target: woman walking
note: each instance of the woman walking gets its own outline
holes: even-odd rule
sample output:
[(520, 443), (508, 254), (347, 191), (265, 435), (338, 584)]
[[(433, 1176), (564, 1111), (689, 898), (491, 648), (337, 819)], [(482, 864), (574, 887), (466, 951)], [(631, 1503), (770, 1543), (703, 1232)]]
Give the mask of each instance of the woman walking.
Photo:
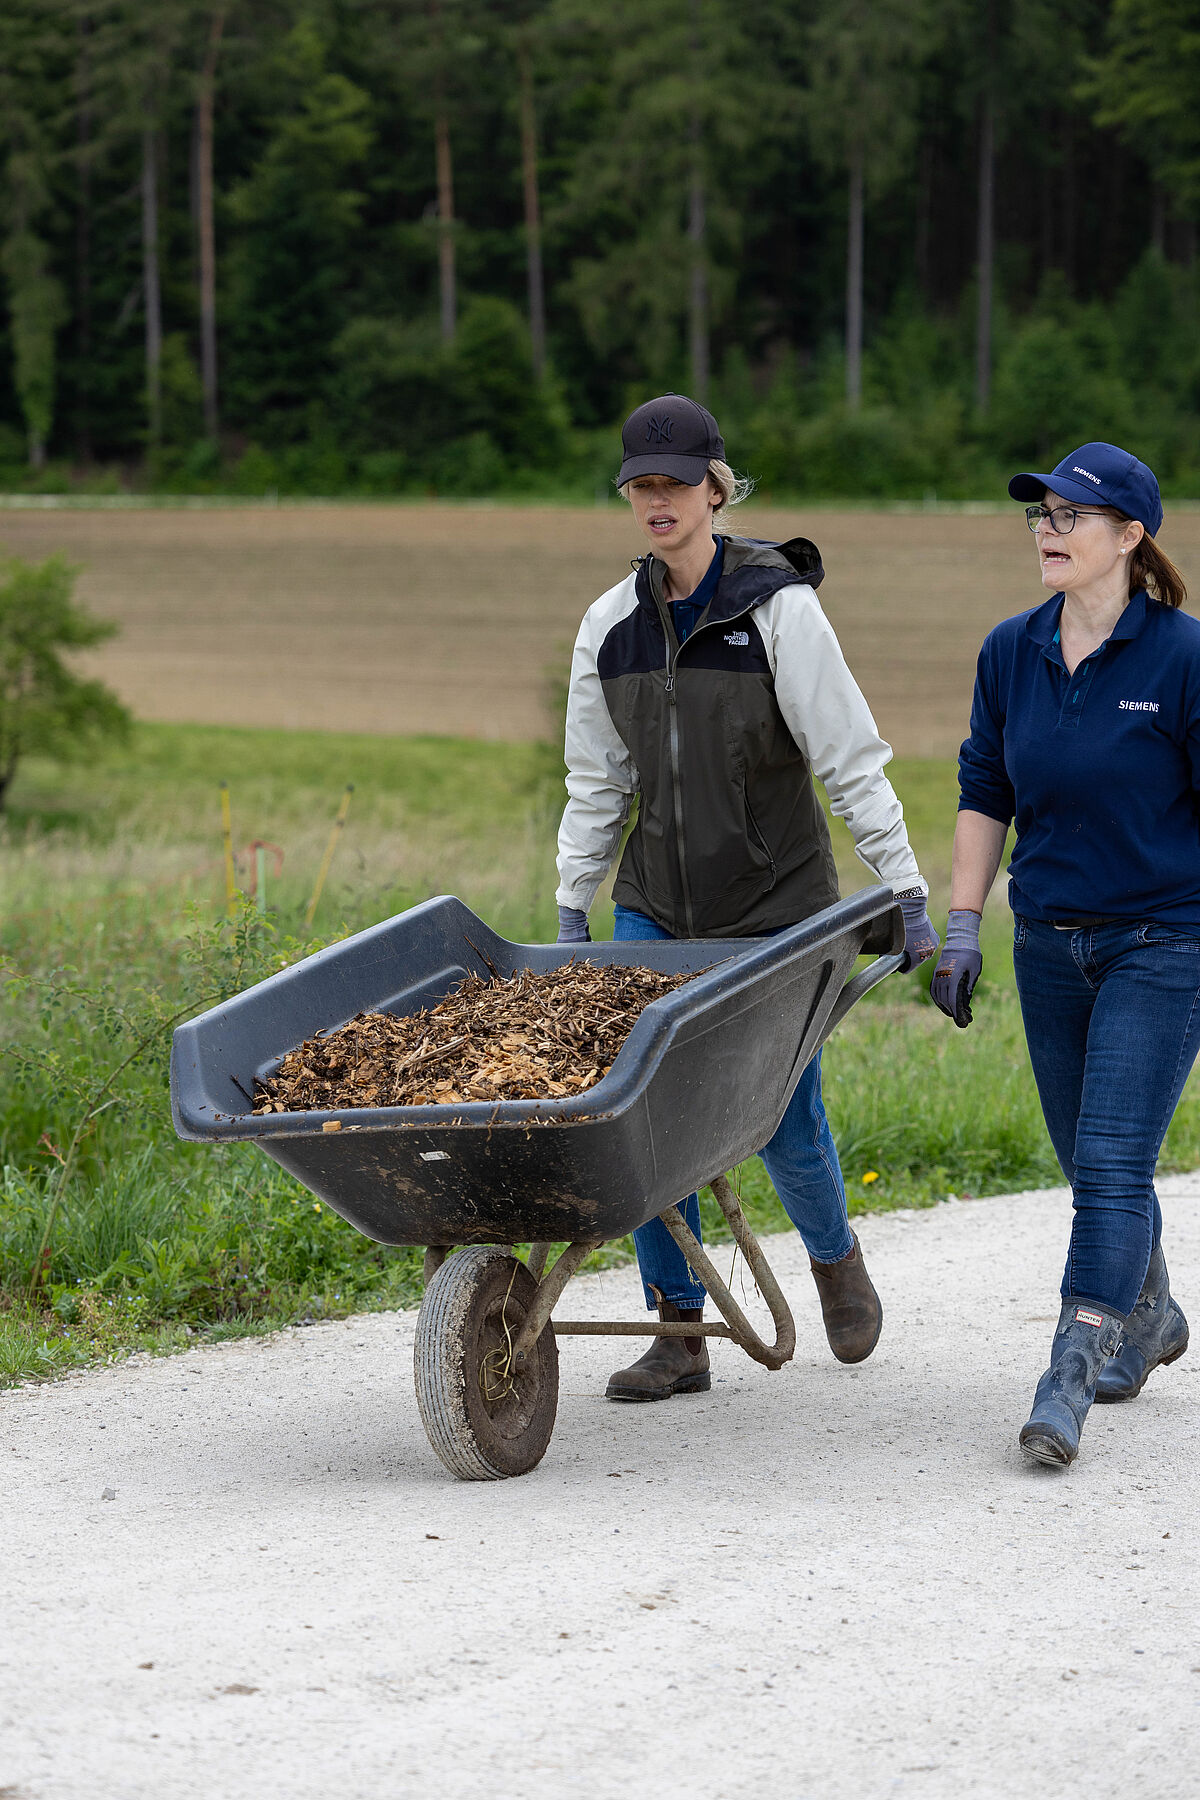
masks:
[(1151, 1370), (1184, 1354), (1188, 1325), (1169, 1288), (1153, 1177), (1159, 1150), (1200, 1043), (1200, 623), (1179, 610), (1187, 594), (1178, 571), (1153, 540), (1164, 514), (1151, 469), (1117, 446), (1090, 442), (1063, 459), (1050, 474), (1017, 474), (1008, 492), (1024, 502), (1049, 600), (993, 629), (980, 654), (969, 736), (962, 748), (949, 927), (930, 993), (960, 1027), (971, 1022), (970, 997), (981, 968), (979, 920), (1014, 819), (1017, 839), (1009, 867), (1016, 977), (1029, 1050), (1049, 1134), (1073, 1194), (1074, 1214), (1057, 1332), (1019, 1443), (1029, 1456), (1052, 1465), (1073, 1462), (1092, 1399), (1115, 1401), (1135, 1397)]
[[(882, 770), (890, 756), (813, 592), (823, 576), (816, 548), (805, 538), (778, 545), (714, 533), (714, 516), (741, 497), (714, 417), (694, 401), (674, 393), (647, 402), (626, 420), (618, 485), (649, 548), (628, 576), (588, 609), (575, 646), (565, 727), (568, 800), (559, 832), (559, 941), (586, 941), (588, 911), (617, 851), (635, 797), (639, 811), (615, 881), (615, 938), (624, 940), (762, 935), (783, 929), (834, 903), (838, 890), (828, 831), (812, 782), (815, 774), (850, 827), (859, 857), (879, 880), (891, 884), (905, 913), (907, 966), (933, 955), (938, 946), (899, 803)], [(808, 1250), (832, 1352), (843, 1362), (860, 1362), (874, 1350), (883, 1313), (848, 1221), (841, 1170), (822, 1104), (819, 1055), (807, 1069), (762, 1159)], [(655, 1400), (710, 1387), (709, 1358), (703, 1337), (659, 1338), (636, 1364), (613, 1375), (606, 1391), (613, 1400)], [(656, 1218), (634, 1234), (647, 1302), (664, 1320), (701, 1321), (705, 1293), (670, 1234)], [(699, 1203), (693, 1194), (680, 1209), (699, 1238)]]

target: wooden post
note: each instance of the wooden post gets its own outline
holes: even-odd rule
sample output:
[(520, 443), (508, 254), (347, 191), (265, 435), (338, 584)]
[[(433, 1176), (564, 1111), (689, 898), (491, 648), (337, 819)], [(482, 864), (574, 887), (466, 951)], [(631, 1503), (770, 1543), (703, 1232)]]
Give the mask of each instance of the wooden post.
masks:
[(232, 840), (231, 807), (228, 782), (222, 781), (220, 785), (223, 832), (227, 916), (232, 917), (236, 908), (236, 884)]
[(354, 788), (352, 783), (348, 783), (344, 790), (341, 803), (333, 825), (315, 885), (305, 915), (305, 927), (311, 928), (319, 900), (332, 863), (338, 840), (345, 824)]

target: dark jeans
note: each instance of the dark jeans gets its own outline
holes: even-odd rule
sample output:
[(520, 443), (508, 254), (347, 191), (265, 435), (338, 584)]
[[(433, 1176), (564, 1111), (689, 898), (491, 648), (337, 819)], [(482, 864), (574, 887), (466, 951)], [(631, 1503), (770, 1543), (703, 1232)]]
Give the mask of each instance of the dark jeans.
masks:
[(1075, 1214), (1061, 1292), (1127, 1316), (1134, 1306), (1162, 1228), (1153, 1179), (1159, 1150), (1200, 1044), (1200, 937), (1150, 921), (1065, 929), (1017, 917), (1014, 944), (1015, 969), (1030, 1057), (1050, 1138), (1072, 1190)]
[[(760, 1154), (788, 1216), (796, 1226), (812, 1258), (833, 1263), (852, 1250), (842, 1174), (822, 1102), (819, 1052), (806, 1067), (778, 1130)], [(653, 1311), (657, 1296), (678, 1306), (700, 1307), (707, 1292), (692, 1272), (683, 1253), (657, 1217), (633, 1233), (648, 1306)], [(625, 941), (667, 939), (672, 935), (644, 914), (616, 905), (613, 939)], [(701, 1233), (698, 1198), (694, 1193), (679, 1203), (680, 1211), (699, 1240)]]

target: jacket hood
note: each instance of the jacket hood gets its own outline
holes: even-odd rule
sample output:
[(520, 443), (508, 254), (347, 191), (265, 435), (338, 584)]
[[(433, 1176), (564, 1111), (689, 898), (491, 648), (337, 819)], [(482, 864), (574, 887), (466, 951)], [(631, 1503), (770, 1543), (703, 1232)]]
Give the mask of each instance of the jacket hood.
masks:
[(725, 558), (724, 573), (728, 575), (737, 569), (770, 569), (787, 571), (790, 580), (798, 579), (816, 589), (822, 583), (825, 573), (817, 546), (806, 537), (797, 537), (781, 543), (728, 536), (725, 540)]
[[(720, 582), (704, 616), (708, 623), (734, 618), (770, 599), (779, 589), (800, 582), (817, 589), (825, 576), (818, 549), (810, 539), (798, 537), (782, 543), (726, 536), (724, 540), (724, 562)], [(661, 593), (666, 564), (649, 554), (636, 560), (636, 590), (639, 601), (653, 610)]]

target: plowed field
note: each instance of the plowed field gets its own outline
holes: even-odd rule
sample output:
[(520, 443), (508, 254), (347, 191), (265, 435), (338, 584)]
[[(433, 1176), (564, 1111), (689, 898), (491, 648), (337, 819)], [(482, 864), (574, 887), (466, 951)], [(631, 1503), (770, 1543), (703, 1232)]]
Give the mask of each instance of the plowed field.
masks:
[[(565, 673), (577, 623), (591, 600), (623, 577), (640, 546), (624, 505), (591, 508), (438, 505), (317, 505), (125, 510), (11, 510), (0, 515), (0, 548), (34, 558), (60, 549), (84, 567), (79, 592), (94, 609), (121, 624), (121, 636), (89, 659), (143, 719), (389, 733), (441, 733), (515, 739), (544, 735), (551, 726), (548, 696)], [(977, 646), (992, 623), (1040, 599), (1031, 541), (1016, 506), (1001, 512), (900, 514), (854, 510), (745, 508), (735, 516), (738, 532), (777, 539), (803, 533), (818, 542), (828, 573), (821, 597), (884, 734), (903, 756), (952, 754), (964, 734)], [(1163, 544), (1200, 583), (1200, 512), (1179, 512), (1168, 523)]]

